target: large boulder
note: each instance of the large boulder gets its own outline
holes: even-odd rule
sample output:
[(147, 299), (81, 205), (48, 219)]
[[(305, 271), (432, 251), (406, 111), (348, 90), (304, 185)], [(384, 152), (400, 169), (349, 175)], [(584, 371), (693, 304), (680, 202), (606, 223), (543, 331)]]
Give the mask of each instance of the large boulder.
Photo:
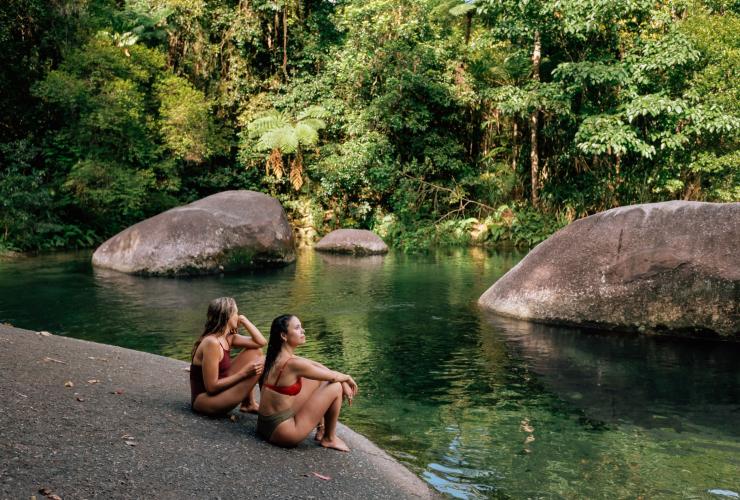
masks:
[(372, 232), (367, 230), (349, 229), (339, 229), (329, 233), (325, 236), (315, 245), (315, 249), (319, 251), (360, 255), (367, 255), (384, 254), (388, 252), (388, 247), (379, 236)]
[(93, 254), (92, 262), (94, 266), (130, 273), (153, 275), (177, 275), (210, 274), (247, 268), (286, 264), (295, 261), (293, 232), (282, 207), (277, 200), (259, 192), (242, 190), (222, 192), (183, 206), (172, 209), (140, 222), (126, 229), (105, 242)]
[(740, 203), (722, 204), (672, 201), (661, 203), (627, 206), (606, 211), (574, 222), (539, 245), (481, 296), (478, 302), (482, 307), (500, 314), (530, 320), (617, 329), (740, 340), (740, 250)]

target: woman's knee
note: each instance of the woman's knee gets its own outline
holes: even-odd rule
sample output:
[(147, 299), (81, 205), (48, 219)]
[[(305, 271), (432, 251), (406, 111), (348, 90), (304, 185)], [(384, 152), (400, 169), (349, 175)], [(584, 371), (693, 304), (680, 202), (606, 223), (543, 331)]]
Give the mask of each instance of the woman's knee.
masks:
[(251, 359), (257, 360), (264, 357), (262, 350), (259, 348), (246, 348), (241, 351), (240, 355), (247, 357)]
[(333, 394), (337, 396), (341, 396), (342, 392), (342, 386), (340, 382), (330, 382), (325, 388), (325, 390), (329, 391)]

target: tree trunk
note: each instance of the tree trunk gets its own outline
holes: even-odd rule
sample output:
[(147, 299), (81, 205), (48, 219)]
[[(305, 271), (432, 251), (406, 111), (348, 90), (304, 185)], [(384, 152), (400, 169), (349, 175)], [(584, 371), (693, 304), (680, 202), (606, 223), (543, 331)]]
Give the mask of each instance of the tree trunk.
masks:
[(465, 41), (465, 45), (468, 45), (469, 43), (471, 32), (473, 13), (469, 11), (466, 15), (466, 20)]
[(287, 1), (283, 8), (283, 20), (282, 18), (283, 26), (283, 61), (282, 70), (286, 81), (288, 80), (287, 65), (288, 58), (287, 55), (287, 40), (288, 36), (287, 21)]
[[(540, 175), (539, 168), (538, 133), (538, 118), (539, 110), (535, 109), (530, 116), (530, 152), (531, 174), (531, 200), (534, 207), (539, 206), (539, 201)], [(534, 47), (532, 55), (532, 77), (535, 82), (540, 82), (541, 42), (540, 32), (536, 30), (534, 37)]]

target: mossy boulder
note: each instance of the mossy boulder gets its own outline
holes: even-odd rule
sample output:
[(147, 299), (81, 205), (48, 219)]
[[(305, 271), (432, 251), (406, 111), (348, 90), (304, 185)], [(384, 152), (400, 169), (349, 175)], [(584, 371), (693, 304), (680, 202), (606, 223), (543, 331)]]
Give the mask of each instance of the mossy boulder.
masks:
[(241, 190), (220, 192), (187, 205), (169, 210), (131, 226), (103, 243), (93, 254), (92, 265), (127, 273), (171, 276), (182, 275), (212, 274), (250, 268), (289, 264), (295, 260), (294, 236), (284, 210), (277, 200), (259, 192)]
[(613, 329), (740, 340), (740, 250), (740, 203), (725, 204), (673, 201), (661, 203), (626, 206), (610, 210), (573, 222), (536, 247), (519, 263), (487, 290), (479, 299), (479, 306), (494, 312), (521, 319)]

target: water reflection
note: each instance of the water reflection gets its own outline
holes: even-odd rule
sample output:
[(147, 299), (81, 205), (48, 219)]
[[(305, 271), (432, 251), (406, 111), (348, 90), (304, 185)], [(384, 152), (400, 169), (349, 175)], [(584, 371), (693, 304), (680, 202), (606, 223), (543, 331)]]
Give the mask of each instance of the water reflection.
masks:
[(736, 436), (740, 435), (740, 372), (736, 367), (740, 356), (740, 347), (736, 344), (656, 337), (610, 332), (586, 331), (575, 328), (556, 327), (515, 320), (484, 313), (484, 320), (520, 354), (528, 366), (550, 390), (574, 406), (583, 410), (588, 418), (608, 423), (627, 422), (647, 428), (670, 427), (680, 432), (687, 425), (707, 426)]
[(320, 252), (320, 258), (326, 266), (349, 267), (357, 269), (365, 269), (370, 270), (380, 268), (383, 264), (385, 257), (384, 255), (354, 256), (348, 255), (332, 254)]

